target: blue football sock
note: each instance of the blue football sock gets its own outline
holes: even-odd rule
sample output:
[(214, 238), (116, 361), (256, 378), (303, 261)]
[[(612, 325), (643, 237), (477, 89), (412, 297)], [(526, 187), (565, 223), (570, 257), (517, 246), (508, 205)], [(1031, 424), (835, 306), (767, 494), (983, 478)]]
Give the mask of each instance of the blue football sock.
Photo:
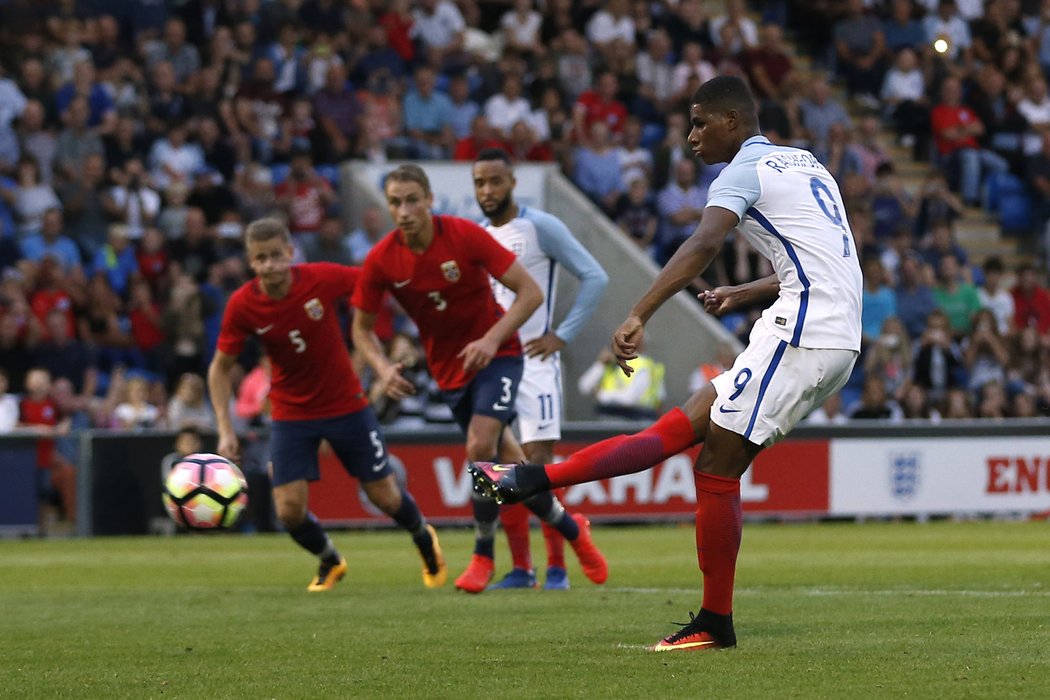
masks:
[(325, 563), (335, 564), (339, 562), (340, 556), (328, 536), (312, 513), (308, 513), (307, 516), (299, 526), (293, 530), (288, 531), (295, 542), (308, 551), (322, 559)]
[(475, 493), (472, 498), (472, 502), (476, 533), (476, 540), (474, 553), (483, 556), (494, 558), (494, 540), (499, 511), (499, 504), (492, 499), (479, 496)]
[(575, 520), (569, 516), (560, 502), (551, 492), (547, 491), (536, 495), (524, 501), (527, 507), (545, 522), (552, 526), (569, 541), (575, 540), (579, 535), (579, 527)]

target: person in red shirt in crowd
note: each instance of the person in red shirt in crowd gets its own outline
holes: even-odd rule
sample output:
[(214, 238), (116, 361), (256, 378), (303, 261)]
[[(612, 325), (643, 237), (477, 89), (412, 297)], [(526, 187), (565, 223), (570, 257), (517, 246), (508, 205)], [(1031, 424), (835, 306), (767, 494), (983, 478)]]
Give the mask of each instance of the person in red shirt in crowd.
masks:
[(981, 148), (978, 139), (985, 133), (985, 126), (973, 110), (962, 103), (962, 84), (958, 78), (948, 76), (941, 86), (941, 102), (931, 112), (931, 128), (934, 141), (942, 166), (949, 170), (949, 181), (958, 181), (958, 188), (965, 202), (971, 206), (979, 206), (982, 180), (989, 172), (1006, 173), (1009, 168), (1008, 162), (993, 151)]
[(62, 285), (61, 267), (56, 259), (46, 255), (39, 264), (35, 277), (35, 290), (31, 294), (29, 300), (30, 307), (41, 327), (45, 329), (43, 339), (48, 339), (46, 328), (48, 314), (54, 310), (61, 311), (66, 319), (69, 337), (76, 337), (76, 322), (73, 304), (79, 300), (70, 295), (76, 288)]
[(1050, 331), (1050, 291), (1045, 287), (1039, 284), (1038, 271), (1034, 265), (1027, 263), (1018, 267), (1017, 276), (1017, 284), (1011, 292), (1014, 302), (1014, 326), (1018, 329), (1022, 329), (1035, 326), (1040, 336), (1046, 336)]
[(314, 170), (311, 156), (308, 151), (296, 151), (292, 155), (287, 179), (275, 188), (277, 203), (287, 214), (289, 222), (289, 229), (294, 237), (316, 234), (328, 209), (336, 200), (336, 194), (330, 184)]
[(604, 70), (597, 77), (595, 88), (581, 93), (573, 108), (574, 133), (580, 142), (587, 143), (590, 138), (590, 127), (597, 121), (605, 122), (616, 141), (622, 133), (627, 117), (627, 110), (625, 105), (617, 99), (619, 88), (619, 81), (614, 71)]
[(30, 430), (40, 436), (37, 442), (37, 465), (40, 475), (39, 490), (41, 501), (45, 506), (41, 511), (41, 526), (45, 520), (46, 506), (56, 497), (66, 519), (74, 522), (76, 515), (76, 468), (55, 449), (54, 437), (68, 433), (70, 425), (68, 419), (63, 419), (56, 403), (51, 396), (52, 381), (50, 372), (37, 366), (28, 372), (25, 382), (26, 393), (19, 405), (19, 426)]
[(146, 229), (139, 245), (136, 250), (136, 258), (141, 276), (156, 289), (167, 268), (168, 260), (168, 253), (166, 249), (164, 236), (159, 229), (151, 227)]
[(523, 162), (550, 162), (554, 160), (554, 153), (547, 142), (538, 140), (534, 131), (525, 121), (520, 120), (511, 127), (510, 138), (506, 147), (514, 161)]
[[(514, 404), (523, 369), (523, 349), (516, 330), (543, 301), (542, 291), (516, 256), (478, 225), (460, 217), (432, 215), (433, 195), (426, 172), (415, 164), (397, 166), (387, 177), (384, 189), (391, 218), (398, 226), (368, 252), (353, 300), (356, 311), (353, 322), (353, 343), (374, 371), (387, 396), (398, 401), (416, 392), (416, 387), (402, 375), (403, 364), (389, 360), (375, 331), (376, 316), (388, 291), (417, 325), (429, 368), (466, 437), (467, 459), (474, 460), (484, 455), (505, 457), (510, 461), (524, 461), (524, 452), (508, 426), (515, 417)], [(591, 541), (588, 522), (580, 516), (571, 517), (549, 490), (524, 501), (531, 511), (558, 530), (573, 547), (588, 578), (599, 584), (608, 576), (606, 561)], [(472, 501), (476, 530), (475, 548), (471, 561), (454, 585), (467, 593), (481, 593), (494, 574), (494, 534), (500, 506), (490, 498), (475, 496)], [(490, 286), (493, 278), (517, 294), (505, 314), (495, 299)]]
[(150, 284), (144, 279), (137, 279), (131, 283), (128, 306), (128, 317), (131, 328), (131, 334), (135, 347), (143, 354), (146, 367), (154, 372), (161, 368), (161, 350), (166, 338), (162, 309), (154, 300)]
[(263, 218), (248, 225), (245, 235), (246, 255), (256, 278), (240, 287), (229, 299), (223, 317), (216, 352), (208, 370), (208, 385), (219, 433), (218, 452), (233, 461), (239, 458), (239, 444), (230, 415), (231, 371), (248, 338), (258, 338), (271, 362), (271, 384), (268, 396), (271, 408), (270, 446), (273, 492), (277, 515), (295, 542), (321, 559), (318, 573), (308, 587), (308, 591), (328, 591), (347, 573), (347, 564), (307, 506), (309, 482), (319, 479), (318, 448), (325, 439), (349, 474), (359, 480), (369, 500), (411, 534), (423, 560), (423, 584), (431, 589), (444, 585), (448, 571), (434, 529), (426, 521), (411, 495), (398, 485), (379, 423), (364, 395), (341, 332), (338, 303), (353, 294), (361, 269), (329, 263), (292, 264), (294, 250), (288, 229), (279, 219)]
[(483, 114), (479, 114), (472, 120), (470, 133), (456, 142), (453, 151), (453, 160), (473, 162), (479, 153), (489, 148), (501, 148), (505, 145), (487, 119)]
[(778, 24), (770, 23), (764, 25), (760, 31), (760, 43), (758, 47), (746, 49), (741, 59), (742, 66), (747, 74), (756, 97), (779, 99), (790, 97), (787, 93), (793, 66), (791, 57), (784, 48), (782, 28)]
[(395, 0), (390, 3), (389, 10), (379, 17), (379, 24), (386, 29), (388, 43), (407, 64), (411, 64), (415, 57), (415, 46), (411, 36), (411, 32), (414, 22), (411, 12), (411, 3), (407, 0)]

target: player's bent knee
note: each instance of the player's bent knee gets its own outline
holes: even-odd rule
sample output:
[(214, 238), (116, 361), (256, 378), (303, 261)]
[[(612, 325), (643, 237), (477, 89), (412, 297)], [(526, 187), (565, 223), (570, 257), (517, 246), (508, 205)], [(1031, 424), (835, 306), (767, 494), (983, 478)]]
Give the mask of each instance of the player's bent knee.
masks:
[(370, 502), (383, 512), (389, 515), (396, 513), (400, 507), (402, 498), (400, 490), (394, 477), (391, 475), (377, 481), (365, 483), (363, 487)]
[(699, 472), (727, 478), (740, 478), (763, 447), (749, 441), (741, 435), (710, 422), (705, 446), (697, 460), (695, 468)]
[(307, 512), (307, 508), (306, 501), (296, 498), (283, 498), (275, 493), (275, 507), (276, 515), (278, 519), (286, 529), (293, 530), (300, 526), (306, 518)]

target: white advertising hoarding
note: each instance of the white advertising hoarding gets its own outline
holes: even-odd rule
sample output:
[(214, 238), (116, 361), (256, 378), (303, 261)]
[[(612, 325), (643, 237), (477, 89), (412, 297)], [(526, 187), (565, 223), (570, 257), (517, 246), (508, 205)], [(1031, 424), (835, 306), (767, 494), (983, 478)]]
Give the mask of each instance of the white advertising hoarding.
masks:
[(1050, 510), (1050, 437), (956, 438), (874, 439), (832, 439), (830, 447), (830, 515), (897, 515), (972, 512), (1034, 512)]
[[(478, 222), (484, 217), (475, 200), (470, 162), (437, 162), (419, 161), (420, 165), (428, 175), (434, 197), (433, 211), (438, 214), (451, 214)], [(516, 202), (520, 205), (544, 208), (544, 192), (546, 173), (552, 166), (521, 164), (514, 167), (516, 182), (514, 193)], [(382, 193), (384, 176), (397, 166), (398, 161), (380, 164), (368, 164), (363, 167), (367, 178)]]

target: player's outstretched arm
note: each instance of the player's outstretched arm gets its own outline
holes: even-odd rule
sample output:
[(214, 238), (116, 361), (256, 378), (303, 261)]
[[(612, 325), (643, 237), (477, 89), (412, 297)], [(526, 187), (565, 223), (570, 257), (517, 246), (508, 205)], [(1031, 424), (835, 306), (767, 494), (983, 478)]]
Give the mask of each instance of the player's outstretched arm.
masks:
[(705, 271), (720, 251), (727, 235), (740, 221), (736, 213), (719, 206), (710, 206), (705, 209), (703, 218), (694, 232), (679, 248), (657, 276), (648, 290), (633, 308), (627, 318), (614, 334), (612, 343), (619, 365), (628, 376), (632, 373), (626, 362), (637, 357), (638, 349), (647, 321), (670, 297), (687, 287), (694, 279)]
[(778, 277), (773, 274), (764, 278), (739, 285), (720, 286), (714, 289), (702, 292), (697, 296), (703, 303), (706, 311), (716, 316), (721, 316), (729, 312), (750, 306), (769, 302), (776, 298), (779, 293), (780, 285)]
[(515, 299), (502, 317), (481, 337), (467, 344), (458, 355), (464, 360), (464, 369), (468, 372), (477, 371), (487, 366), (499, 348), (531, 315), (543, 301), (542, 291), (525, 268), (518, 260), (497, 280), (516, 294)]
[(217, 450), (219, 454), (235, 462), (239, 460), (239, 444), (233, 426), (230, 414), (230, 402), (232, 391), (231, 371), (236, 361), (235, 356), (217, 350), (209, 366), (207, 378), (209, 393), (215, 416), (219, 439)]
[(363, 311), (359, 308), (354, 311), (352, 327), (352, 335), (355, 347), (363, 356), (365, 360), (375, 372), (381, 387), (385, 394), (392, 399), (399, 400), (416, 393), (415, 386), (401, 375), (403, 364), (390, 362), (374, 329), (377, 314)]

